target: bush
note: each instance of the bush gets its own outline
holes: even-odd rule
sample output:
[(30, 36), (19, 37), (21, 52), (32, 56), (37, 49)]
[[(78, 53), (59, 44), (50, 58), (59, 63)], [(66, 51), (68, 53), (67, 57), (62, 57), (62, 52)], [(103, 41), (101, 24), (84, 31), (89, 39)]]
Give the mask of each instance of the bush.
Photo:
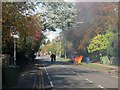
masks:
[(110, 64), (110, 60), (109, 60), (108, 56), (102, 56), (104, 57), (100, 57), (100, 60), (101, 64)]
[(91, 56), (91, 61), (94, 62), (99, 62), (100, 60), (100, 56), (98, 55), (95, 55)]

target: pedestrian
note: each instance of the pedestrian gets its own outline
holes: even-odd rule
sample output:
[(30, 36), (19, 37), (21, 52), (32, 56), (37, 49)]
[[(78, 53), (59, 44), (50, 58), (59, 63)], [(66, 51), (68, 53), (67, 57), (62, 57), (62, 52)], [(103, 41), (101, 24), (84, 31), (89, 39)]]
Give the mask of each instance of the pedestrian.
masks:
[(56, 60), (56, 54), (53, 54), (54, 63)]
[(51, 62), (53, 62), (54, 54), (51, 54), (50, 58), (51, 56)]

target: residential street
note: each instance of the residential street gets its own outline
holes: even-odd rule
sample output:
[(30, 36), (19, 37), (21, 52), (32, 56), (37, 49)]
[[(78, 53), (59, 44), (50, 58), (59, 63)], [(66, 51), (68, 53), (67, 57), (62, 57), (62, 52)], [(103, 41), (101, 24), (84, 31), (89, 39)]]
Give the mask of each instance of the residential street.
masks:
[(118, 78), (108, 74), (93, 70), (93, 69), (86, 68), (82, 66), (78, 65), (73, 65), (72, 63), (64, 62), (63, 62), (59, 60), (56, 61), (51, 63), (50, 60), (49, 56), (41, 56), (41, 57), (36, 59), (36, 64), (30, 68), (25, 72), (23, 73), (19, 79), (18, 84), (13, 88), (21, 88), (38, 89), (57, 89), (62, 89), (64, 88), (70, 90), (75, 89), (79, 89), (81, 88), (86, 90), (87, 89), (89, 90), (90, 88), (93, 89), (97, 89), (95, 88), (102, 90), (118, 90)]
[[(105, 73), (97, 72), (99, 71), (92, 70), (88, 68), (82, 67), (79, 65), (74, 65), (67, 62), (63, 62), (59, 60), (58, 59), (55, 63), (51, 63), (48, 56), (47, 58), (46, 56), (46, 58), (42, 60), (40, 59), (39, 63), (41, 64), (42, 63), (44, 67), (43, 66), (44, 72), (44, 80), (43, 80), (45, 83), (44, 87), (51, 87), (49, 86), (56, 88), (107, 88), (105, 89), (110, 88), (117, 88), (118, 86), (118, 78), (116, 77), (114, 77)], [(47, 85), (46, 83), (47, 81)]]
[(1, 51), (0, 55), (1, 61), (1, 89), (4, 90), (16, 90), (20, 89), (25, 90), (25, 89), (36, 90), (71, 90), (104, 90), (119, 90), (120, 86), (119, 88), (120, 65), (119, 61), (120, 51), (118, 43), (119, 43), (119, 34), (120, 36), (119, 27), (120, 23), (118, 23), (119, 19), (118, 17), (120, 12), (119, 11), (120, 2), (117, 1), (113, 2), (104, 1), (99, 0), (96, 2), (91, 1), (73, 0), (50, 1), (46, 0), (41, 1), (33, 0), (28, 0), (21, 2), (16, 2), (16, 0), (11, 0), (7, 1), (1, 0), (1, 16), (0, 20), (2, 29), (1, 30)]

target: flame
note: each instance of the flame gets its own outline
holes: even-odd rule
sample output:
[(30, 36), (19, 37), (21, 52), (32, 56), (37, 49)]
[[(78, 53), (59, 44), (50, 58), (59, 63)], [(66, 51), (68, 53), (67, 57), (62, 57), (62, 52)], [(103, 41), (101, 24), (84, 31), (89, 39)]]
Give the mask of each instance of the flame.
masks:
[(81, 55), (78, 57), (74, 58), (75, 62), (77, 63), (81, 63), (83, 56)]

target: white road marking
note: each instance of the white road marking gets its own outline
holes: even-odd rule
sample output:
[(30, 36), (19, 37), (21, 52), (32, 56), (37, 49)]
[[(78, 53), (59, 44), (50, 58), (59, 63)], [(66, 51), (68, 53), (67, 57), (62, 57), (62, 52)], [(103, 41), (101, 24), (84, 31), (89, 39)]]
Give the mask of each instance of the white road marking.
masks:
[(91, 83), (93, 82), (91, 81), (90, 80), (86, 78), (85, 80), (89, 81)]
[(76, 75), (78, 75), (79, 77), (83, 77), (82, 76), (76, 73)]
[(99, 85), (98, 86), (98, 87), (103, 88), (105, 88), (103, 86)]
[(47, 69), (44, 67), (46, 74), (48, 75)]
[(83, 76), (79, 75), (77, 76), (81, 77)]
[(104, 90), (108, 90), (107, 89), (100, 85), (98, 85), (98, 87), (103, 88)]
[[(44, 67), (45, 70), (47, 75), (48, 75), (48, 73), (46, 68)], [(53, 84), (50, 80), (50, 85), (53, 87)], [(48, 76), (49, 81), (51, 78)]]
[(46, 73), (47, 75), (49, 74), (47, 73)]
[(50, 81), (51, 86), (53, 87), (53, 83)]
[(45, 66), (44, 69), (46, 70)]
[(71, 69), (66, 69), (69, 70)]
[(44, 66), (45, 71), (47, 72), (46, 68)]
[(73, 70), (72, 73), (75, 73)]
[(50, 79), (50, 77), (48, 76), (49, 81)]
[(69, 82), (73, 82), (71, 81), (66, 81)]
[(38, 67), (39, 70), (42, 70), (42, 67)]
[(25, 76), (25, 74), (20, 75), (23, 76)]

